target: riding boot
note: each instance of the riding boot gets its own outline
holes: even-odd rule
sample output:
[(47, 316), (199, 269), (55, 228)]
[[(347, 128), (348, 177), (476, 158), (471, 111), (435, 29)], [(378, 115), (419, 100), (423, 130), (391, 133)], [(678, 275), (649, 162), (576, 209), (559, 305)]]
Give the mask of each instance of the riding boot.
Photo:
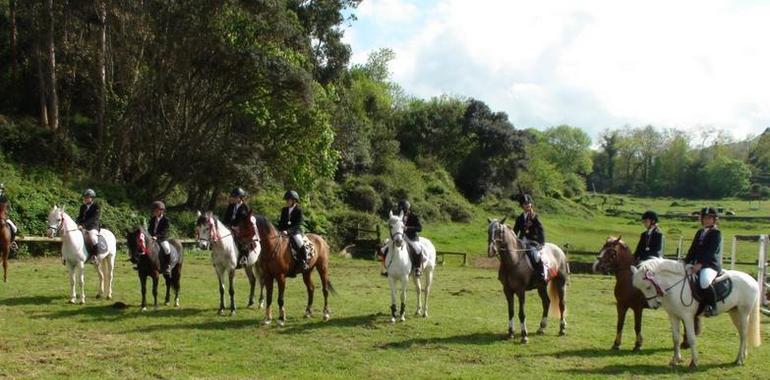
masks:
[(240, 268), (245, 267), (247, 264), (248, 254), (244, 253), (243, 252), (240, 248), (238, 251), (238, 262), (237, 267)]
[(387, 256), (388, 249), (387, 245), (378, 250), (377, 253), (377, 257), (378, 255), (381, 260), (382, 265), (383, 263), (383, 269), (380, 274), (381, 276), (385, 277), (389, 276), (388, 275), (387, 269), (385, 265), (385, 260)]
[(706, 317), (710, 317), (716, 315), (716, 294), (713, 285), (711, 285), (705, 289), (702, 289), (703, 299), (704, 304), (705, 302), (704, 314)]
[(96, 244), (94, 244), (86, 243), (86, 251), (88, 255), (88, 261), (92, 263), (96, 263), (97, 256), (98, 256), (97, 252), (97, 248)]
[(18, 249), (18, 245), (16, 241), (16, 237), (17, 233), (14, 230), (14, 229), (9, 226), (11, 238), (10, 249), (11, 251), (16, 252)]
[(310, 267), (308, 261), (308, 256), (306, 247), (302, 246), (298, 251), (299, 259), (301, 263), (301, 267), (303, 272), (306, 272), (310, 270)]
[(421, 261), (422, 257), (421, 254), (415, 254), (414, 257), (414, 276), (416, 277), (420, 277), (421, 275)]

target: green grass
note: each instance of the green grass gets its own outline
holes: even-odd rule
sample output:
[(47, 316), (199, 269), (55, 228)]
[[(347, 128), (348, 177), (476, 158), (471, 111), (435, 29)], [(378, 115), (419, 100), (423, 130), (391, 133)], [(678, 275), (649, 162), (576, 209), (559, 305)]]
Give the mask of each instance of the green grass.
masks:
[[(306, 294), (300, 280), (289, 280), (287, 298), (288, 324), (284, 327), (260, 325), (264, 312), (256, 309), (239, 309), (235, 317), (217, 316), (218, 294), (215, 275), (206, 255), (190, 255), (186, 260), (180, 309), (165, 307), (142, 313), (137, 306), (139, 299), (138, 280), (122, 254), (116, 270), (115, 300), (130, 303), (130, 309), (118, 310), (111, 308), (112, 301), (94, 300), (96, 274), (91, 266), (87, 271), (87, 305), (67, 305), (68, 285), (64, 268), (55, 258), (12, 260), (9, 282), (0, 286), (0, 375), (15, 378), (297, 378), (509, 378), (516, 376), (547, 378), (568, 377), (593, 378), (606, 376), (764, 378), (770, 366), (770, 349), (767, 345), (751, 350), (745, 367), (731, 366), (737, 350), (737, 336), (727, 316), (706, 320), (704, 334), (699, 339), (701, 369), (693, 373), (682, 367), (671, 369), (666, 365), (671, 356), (670, 329), (664, 310), (646, 312), (644, 325), (645, 349), (637, 355), (630, 352), (633, 341), (632, 322), (627, 323), (621, 352), (608, 351), (614, 337), (615, 312), (611, 277), (573, 274), (567, 298), (569, 308), (567, 336), (557, 337), (558, 321), (552, 320), (545, 336), (531, 336), (529, 345), (502, 339), (507, 325), (504, 298), (494, 270), (448, 265), (437, 270), (428, 320), (412, 318), (414, 294), (409, 292), (407, 322), (391, 325), (388, 320), (389, 292), (386, 280), (378, 276), (379, 267), (375, 262), (334, 258), (331, 264), (331, 278), (340, 295), (331, 297), (332, 320), (325, 323), (318, 317), (302, 319)], [(530, 292), (527, 308), (529, 330), (534, 333), (540, 312), (535, 294)], [(236, 302), (245, 306), (248, 286), (244, 274), (237, 274)], [(316, 300), (316, 313), (320, 313), (321, 297)]]

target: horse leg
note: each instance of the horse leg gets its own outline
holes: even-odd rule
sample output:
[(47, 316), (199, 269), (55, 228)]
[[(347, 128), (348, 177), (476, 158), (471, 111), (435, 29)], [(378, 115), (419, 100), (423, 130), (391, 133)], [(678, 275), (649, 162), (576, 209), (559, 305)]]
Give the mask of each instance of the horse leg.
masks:
[(641, 306), (637, 306), (637, 307), (633, 309), (634, 317), (634, 330), (636, 335), (636, 339), (634, 347), (632, 352), (640, 352), (643, 342), (643, 338), (641, 333), (642, 327), (642, 317), (643, 309)]
[(223, 278), (224, 274), (224, 269), (221, 269), (217, 268), (217, 273), (219, 284), (220, 302), (218, 314), (220, 315), (224, 315), (224, 310), (225, 306), (224, 301), (224, 294), (225, 290)]
[(525, 304), (526, 292), (523, 290), (519, 292), (518, 291), (517, 295), (519, 302), (519, 316), (521, 336), (521, 343), (528, 344), (528, 332), (526, 327)]
[(95, 266), (97, 271), (98, 277), (98, 284), (99, 282), (98, 292), (95, 298), (99, 299), (103, 296), (104, 292), (104, 278), (103, 263), (104, 261), (97, 258), (97, 262)]
[(256, 279), (254, 272), (254, 267), (247, 265), (244, 268), (249, 282), (250, 290), (248, 301), (247, 308), (251, 308), (254, 304)]
[(279, 308), (279, 315), (278, 326), (284, 326), (285, 324), (286, 316), (284, 304), (284, 299), (286, 279), (283, 274), (279, 274), (277, 278), (278, 286), (278, 298), (277, 300)]
[(512, 290), (507, 287), (504, 287), (504, 293), (506, 298), (508, 310), (508, 334), (507, 339), (514, 339), (515, 335), (514, 324), (514, 294)]
[(163, 274), (164, 282), (166, 287), (166, 291), (164, 299), (164, 305), (167, 306), (170, 304), (170, 293), (172, 285), (172, 279), (169, 275)]
[(175, 293), (174, 307), (179, 307), (180, 305), (179, 299), (179, 295), (181, 288), (181, 264), (177, 264), (177, 265), (172, 276), (173, 285)]
[(424, 318), (428, 318), (428, 300), (433, 279), (433, 270), (431, 269), (425, 274), (426, 278), (426, 282), (424, 290), (423, 315)]
[(106, 279), (107, 292), (106, 299), (111, 301), (112, 297), (112, 288), (114, 276), (114, 254), (111, 254), (106, 261), (106, 271), (107, 281)]
[(548, 313), (550, 306), (550, 299), (547, 293), (547, 288), (546, 286), (538, 288), (538, 294), (541, 300), (543, 311), (542, 313), (539, 327), (536, 333), (538, 335), (542, 335), (547, 327), (547, 321)]
[(743, 365), (746, 355), (747, 338), (749, 322), (749, 313), (742, 313), (740, 306), (730, 311), (730, 316), (735, 326), (739, 333), (739, 349), (735, 364), (738, 365)]
[(324, 298), (323, 321), (328, 321), (330, 318), (330, 312), (328, 306), (328, 301), (329, 291), (331, 286), (330, 281), (328, 275), (328, 268), (326, 264), (317, 266), (318, 272), (321, 279), (322, 291)]
[(140, 274), (139, 277), (141, 292), (142, 299), (141, 302), (141, 311), (146, 311), (146, 283), (147, 275), (145, 274)]
[(690, 369), (694, 369), (697, 367), (698, 359), (697, 355), (696, 338), (694, 329), (694, 325), (693, 318), (688, 318), (684, 320), (686, 338), (690, 344), (691, 354), (691, 361), (689, 367)]
[(80, 302), (81, 304), (85, 304), (85, 297), (86, 299), (85, 292), (85, 263), (81, 262), (80, 262), (77, 267), (78, 271), (79, 282), (81, 299)]
[(422, 288), (420, 278), (416, 276), (412, 276), (414, 282), (416, 293), (416, 303), (415, 316), (419, 316), (421, 313), (421, 309), (422, 307), (421, 302), (421, 298)]
[(76, 291), (76, 269), (75, 265), (71, 264), (68, 263), (68, 268), (70, 280), (71, 290), (71, 297), (69, 302), (72, 304), (76, 303), (77, 296)]
[(307, 300), (307, 304), (304, 317), (309, 319), (312, 315), (312, 309), (314, 294), (314, 285), (311, 276), (311, 272), (303, 273), (303, 281), (306, 287), (308, 299)]
[(401, 279), (401, 294), (400, 317), (400, 321), (405, 321), (406, 301), (407, 293), (408, 289), (408, 274)]
[(159, 279), (159, 276), (157, 272), (153, 272), (151, 275), (152, 279), (152, 286), (153, 284), (152, 291), (154, 302), (153, 306), (156, 310), (158, 306), (157, 296), (157, 292)]
[(561, 276), (554, 279), (559, 300), (560, 319), (560, 323), (559, 336), (564, 336), (567, 324), (566, 322), (565, 315), (566, 307), (565, 303), (566, 289), (566, 277)]
[(236, 314), (236, 304), (234, 298), (234, 283), (235, 269), (228, 271), (229, 286), (230, 306), (230, 315), (232, 316)]
[(272, 324), (272, 308), (273, 288), (274, 284), (273, 277), (269, 274), (264, 277), (264, 282), (266, 293), (265, 317), (264, 324), (267, 325)]
[(390, 305), (391, 313), (391, 323), (395, 323), (396, 321), (397, 316), (396, 311), (397, 310), (396, 305), (396, 294), (397, 290), (396, 286), (397, 286), (395, 278), (393, 276), (389, 276), (388, 279), (391, 292), (391, 307)]
[(622, 334), (624, 326), (625, 318), (628, 310), (628, 306), (624, 304), (618, 303), (616, 305), (617, 316), (616, 329), (616, 336), (613, 345), (610, 349), (617, 351), (620, 347), (622, 339)]
[(680, 340), (680, 326), (681, 320), (678, 318), (673, 316), (669, 316), (671, 326), (672, 330), (672, 338), (674, 350), (673, 356), (670, 362), (670, 366), (674, 367), (675, 366), (682, 361), (681, 353), (679, 344)]

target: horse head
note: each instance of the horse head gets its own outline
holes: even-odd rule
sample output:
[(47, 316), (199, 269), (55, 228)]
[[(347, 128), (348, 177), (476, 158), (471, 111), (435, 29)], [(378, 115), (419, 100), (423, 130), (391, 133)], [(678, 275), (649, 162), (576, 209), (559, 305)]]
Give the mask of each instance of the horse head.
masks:
[(64, 210), (56, 205), (54, 205), (49, 213), (48, 218), (48, 227), (46, 235), (47, 237), (51, 238), (62, 232), (64, 224)]
[(213, 221), (213, 216), (211, 212), (207, 212), (203, 215), (199, 210), (197, 214), (197, 219), (195, 228), (195, 232), (197, 244), (199, 249), (206, 250), (210, 247), (212, 240), (212, 229), (214, 228)]
[(392, 211), (390, 211), (388, 224), (390, 229), (390, 237), (395, 246), (399, 248), (403, 246), (404, 242), (405, 226), (403, 220), (403, 210), (398, 215), (394, 215)]
[(498, 256), (501, 249), (501, 245), (505, 243), (505, 231), (506, 227), (504, 223), (507, 217), (503, 217), (499, 222), (497, 219), (492, 219), (488, 218), (488, 237), (487, 241), (488, 249), (488, 257), (494, 257)]
[(592, 267), (594, 273), (613, 273), (626, 268), (621, 268), (621, 266), (627, 264), (623, 262), (622, 258), (630, 258), (628, 248), (621, 236), (616, 237), (610, 236), (600, 250)]
[(132, 263), (138, 263), (140, 259), (143, 255), (148, 255), (152, 253), (152, 249), (153, 243), (151, 238), (144, 228), (138, 227), (133, 231), (126, 232), (126, 240), (129, 256)]
[(645, 298), (650, 308), (656, 309), (662, 305), (662, 299), (667, 293), (656, 274), (655, 268), (651, 268), (643, 262), (639, 267), (631, 266), (632, 276), (632, 282), (633, 286), (640, 290)]

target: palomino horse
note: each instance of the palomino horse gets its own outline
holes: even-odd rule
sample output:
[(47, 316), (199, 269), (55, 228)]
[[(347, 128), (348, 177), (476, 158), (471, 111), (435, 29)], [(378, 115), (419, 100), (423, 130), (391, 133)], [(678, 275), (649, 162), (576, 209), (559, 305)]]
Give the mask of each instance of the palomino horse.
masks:
[[(684, 264), (673, 260), (661, 259), (644, 261), (637, 267), (631, 267), (633, 274), (633, 285), (641, 290), (651, 308), (655, 309), (662, 305), (668, 314), (672, 329), (674, 353), (670, 365), (674, 366), (682, 360), (679, 343), (680, 336), (679, 323), (684, 322), (686, 337), (692, 352), (690, 367), (695, 368), (698, 363), (694, 324), (694, 318), (700, 305), (694, 298), (688, 281), (687, 268)], [(724, 300), (717, 302), (716, 314), (728, 311), (740, 337), (738, 354), (735, 363), (739, 365), (743, 365), (747, 352), (747, 338), (754, 347), (760, 346), (761, 342), (759, 319), (758, 284), (752, 277), (743, 272), (728, 270), (724, 273), (732, 282), (732, 290)]]
[(514, 329), (514, 294), (519, 300), (519, 318), (521, 330), (521, 343), (528, 343), (528, 333), (526, 328), (525, 305), (525, 295), (527, 290), (537, 289), (542, 302), (543, 310), (540, 326), (537, 333), (542, 334), (547, 325), (547, 317), (550, 309), (553, 316), (558, 312), (560, 319), (560, 326), (559, 335), (564, 335), (566, 327), (565, 314), (565, 306), (566, 286), (569, 273), (569, 266), (564, 252), (557, 246), (546, 242), (541, 252), (541, 258), (550, 267), (549, 274), (550, 280), (546, 283), (533, 279), (534, 271), (526, 256), (526, 247), (522, 246), (510, 227), (504, 224), (505, 218), (500, 221), (489, 219), (488, 234), (488, 256), (500, 258), (500, 264), (498, 277), (503, 286), (508, 308), (508, 338), (513, 339), (515, 334)]
[(6, 222), (7, 216), (7, 203), (0, 203), (0, 256), (2, 256), (3, 274), (3, 282), (7, 282), (7, 272), (8, 258), (10, 249), (11, 241), (11, 232)]
[[(394, 215), (391, 210), (389, 218), (390, 238), (387, 257), (385, 259), (391, 293), (391, 322), (395, 323), (397, 319), (405, 321), (405, 307), (407, 283), (408, 277), (412, 274), (417, 294), (417, 303), (415, 314), (428, 318), (428, 299), (433, 278), (433, 274), (436, 263), (436, 251), (432, 243), (428, 239), (420, 238), (419, 244), (423, 247), (421, 268), (425, 279), (425, 286), (423, 287), (419, 277), (414, 276), (412, 272), (413, 268), (405, 239), (405, 226), (403, 220), (403, 212), (399, 215)], [(401, 303), (400, 314), (397, 315), (396, 308), (397, 286), (399, 281), (401, 285)]]
[[(268, 324), (272, 323), (272, 306), (273, 282), (276, 281), (278, 285), (278, 296), (279, 316), (278, 323), (281, 327), (285, 324), (286, 316), (284, 305), (284, 293), (287, 276), (292, 276), (296, 274), (296, 262), (292, 255), (288, 237), (280, 233), (273, 225), (262, 216), (258, 216), (256, 220), (261, 242), (264, 250), (260, 261), (266, 289), (266, 315), (264, 323)], [(317, 270), (320, 277), (324, 299), (323, 320), (327, 321), (330, 317), (328, 306), (328, 294), (335, 291), (328, 277), (329, 251), (329, 246), (321, 236), (314, 234), (306, 234), (314, 249), (313, 255), (309, 262), (310, 270), (301, 274), (307, 290), (308, 298), (305, 314), (306, 318), (312, 317), (312, 308), (315, 287), (312, 281), (311, 275), (313, 267)]]
[(643, 308), (647, 308), (647, 303), (641, 291), (632, 285), (632, 273), (630, 268), (634, 263), (634, 258), (625, 242), (621, 238), (609, 237), (599, 253), (592, 267), (594, 273), (611, 273), (615, 275), (616, 280), (614, 291), (616, 302), (617, 313), (616, 336), (611, 350), (619, 350), (621, 343), (623, 328), (626, 314), (629, 308), (634, 312), (634, 328), (636, 335), (636, 339), (633, 351), (640, 351), (643, 341), (641, 333)]
[[(234, 237), (230, 229), (223, 224), (210, 212), (202, 216), (199, 211), (196, 226), (196, 233), (199, 247), (205, 249), (210, 245), (212, 249), (212, 261), (219, 281), (220, 301), (219, 315), (224, 314), (224, 293), (225, 289), (224, 278), (226, 273), (229, 281), (230, 314), (235, 315), (234, 289), (233, 284), (235, 272), (237, 268), (238, 252)], [(256, 268), (260, 254), (261, 244), (256, 244), (255, 248), (249, 253), (245, 270), (250, 281), (251, 291), (249, 307), (253, 304), (254, 290), (257, 280), (255, 276), (259, 273)]]
[[(157, 294), (158, 282), (161, 271), (160, 244), (151, 237), (144, 228), (139, 228), (134, 231), (127, 234), (126, 239), (129, 254), (132, 262), (136, 264), (141, 287), (141, 293), (142, 297), (141, 308), (142, 312), (146, 310), (146, 283), (147, 277), (152, 277), (152, 293), (154, 300), (153, 306), (157, 308)], [(181, 274), (183, 261), (183, 249), (181, 244), (177, 240), (171, 239), (168, 243), (175, 248), (179, 256), (178, 262), (171, 272), (171, 276), (163, 274), (166, 286), (165, 305), (169, 305), (170, 301), (170, 291), (173, 286), (175, 294), (174, 306), (179, 308), (179, 298)]]
[[(77, 296), (76, 287), (76, 270), (80, 288), (80, 304), (85, 304), (84, 279), (84, 265), (87, 259), (87, 255), (83, 233), (69, 215), (57, 206), (53, 206), (48, 217), (48, 236), (52, 237), (57, 234), (62, 234), (62, 255), (69, 272), (71, 289), (71, 296), (70, 303), (76, 303)], [(112, 298), (112, 288), (114, 264), (116, 252), (116, 238), (109, 230), (102, 228), (99, 233), (106, 240), (107, 252), (96, 256), (95, 264), (99, 278), (99, 291), (96, 298), (101, 298), (105, 293), (108, 300)]]

